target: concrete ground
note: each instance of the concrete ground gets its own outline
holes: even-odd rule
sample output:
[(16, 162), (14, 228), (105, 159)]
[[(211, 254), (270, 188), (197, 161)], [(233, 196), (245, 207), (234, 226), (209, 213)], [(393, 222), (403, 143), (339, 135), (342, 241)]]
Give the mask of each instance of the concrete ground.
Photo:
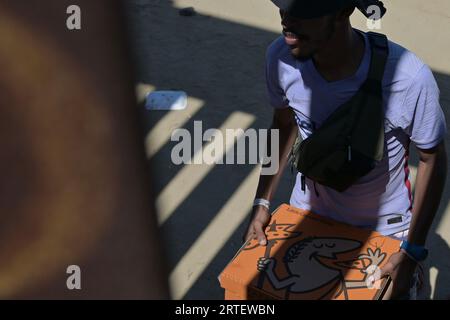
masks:
[[(147, 150), (156, 177), (154, 184), (158, 214), (169, 266), (172, 294), (175, 299), (223, 299), (223, 292), (217, 280), (219, 274), (238, 249), (254, 196), (258, 177), (258, 167), (251, 165), (174, 165), (171, 160), (171, 150), (177, 144), (169, 139), (175, 128), (186, 128), (193, 133), (194, 121), (201, 120), (204, 129), (217, 128), (223, 131), (227, 128), (268, 128), (272, 114), (266, 99), (264, 79), (264, 56), (266, 47), (280, 34), (280, 24), (277, 10), (269, 0), (131, 0), (127, 2), (138, 87), (138, 97), (152, 90), (173, 89), (186, 91), (189, 96), (187, 109), (182, 111), (142, 111), (145, 119)], [(450, 2), (446, 0), (434, 0), (432, 7), (428, 2), (419, 0), (385, 1), (388, 12), (382, 23), (381, 31), (422, 58), (433, 70), (441, 90), (441, 104), (448, 120), (450, 104), (450, 39), (448, 33), (450, 29)], [(420, 297), (440, 299), (450, 298), (450, 218), (449, 212), (450, 186), (448, 183), (440, 208), (428, 238), (430, 253), (426, 266), (426, 286)], [(276, 196), (274, 206), (288, 201), (294, 178), (286, 172)], [(355, 26), (366, 31), (366, 19), (357, 11), (352, 18)], [(190, 17), (179, 16), (178, 9), (193, 6), (198, 14)], [(413, 152), (411, 162), (413, 181), (418, 156)], [(201, 150), (193, 150), (197, 157), (201, 156)]]

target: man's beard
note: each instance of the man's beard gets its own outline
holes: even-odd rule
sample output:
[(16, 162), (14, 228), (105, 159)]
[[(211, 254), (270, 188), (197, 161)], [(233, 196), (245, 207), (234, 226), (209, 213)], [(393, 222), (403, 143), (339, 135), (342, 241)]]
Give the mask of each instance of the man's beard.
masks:
[(303, 54), (297, 51), (299, 49), (297, 48), (293, 48), (295, 49), (291, 49), (291, 54), (293, 55), (295, 59), (301, 62), (305, 62), (311, 59), (316, 54), (317, 50), (312, 51), (306, 54)]
[[(319, 47), (314, 47), (311, 51), (307, 53), (303, 53), (299, 52), (299, 48), (295, 48), (291, 49), (291, 53), (294, 57), (296, 59), (301, 62), (305, 62), (313, 58), (315, 54), (319, 51)], [(329, 22), (326, 28), (326, 35), (322, 41), (320, 42), (325, 42), (332, 38), (335, 32), (335, 21), (336, 15), (332, 15), (329, 20)]]

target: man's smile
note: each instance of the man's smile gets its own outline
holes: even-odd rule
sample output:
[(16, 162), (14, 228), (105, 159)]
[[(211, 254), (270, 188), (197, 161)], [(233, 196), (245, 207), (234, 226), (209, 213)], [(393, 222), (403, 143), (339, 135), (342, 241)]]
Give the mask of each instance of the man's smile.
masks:
[(287, 44), (290, 46), (294, 46), (296, 47), (300, 45), (300, 43), (305, 43), (303, 42), (307, 41), (307, 37), (298, 34), (289, 29), (285, 28), (283, 28), (283, 32), (282, 32), (284, 36), (286, 44)]
[(290, 46), (294, 46), (299, 44), (299, 37), (294, 33), (287, 31), (283, 31), (283, 34), (285, 38), (285, 42)]

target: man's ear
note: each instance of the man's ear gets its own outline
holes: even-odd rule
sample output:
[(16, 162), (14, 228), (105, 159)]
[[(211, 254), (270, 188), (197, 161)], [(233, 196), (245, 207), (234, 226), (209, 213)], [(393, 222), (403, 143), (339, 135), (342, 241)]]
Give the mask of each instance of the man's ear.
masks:
[(343, 9), (338, 12), (336, 18), (340, 21), (344, 21), (348, 19), (352, 15), (355, 10), (355, 6), (351, 6)]

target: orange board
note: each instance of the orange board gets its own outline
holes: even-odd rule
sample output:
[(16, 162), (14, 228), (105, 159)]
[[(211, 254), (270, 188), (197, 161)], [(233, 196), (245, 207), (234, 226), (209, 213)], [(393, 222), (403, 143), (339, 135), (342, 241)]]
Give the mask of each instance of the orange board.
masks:
[(278, 299), (296, 300), (301, 299), (363, 300), (382, 299), (390, 283), (389, 279), (384, 278), (374, 283), (370, 281), (370, 277), (379, 277), (379, 268), (383, 266), (391, 255), (399, 250), (400, 241), (382, 235), (376, 232), (357, 228), (322, 217), (313, 213), (283, 204), (273, 214), (266, 231), (268, 242), (266, 246), (260, 246), (255, 239), (247, 241), (219, 276), (220, 285), (225, 289), (225, 300)]

